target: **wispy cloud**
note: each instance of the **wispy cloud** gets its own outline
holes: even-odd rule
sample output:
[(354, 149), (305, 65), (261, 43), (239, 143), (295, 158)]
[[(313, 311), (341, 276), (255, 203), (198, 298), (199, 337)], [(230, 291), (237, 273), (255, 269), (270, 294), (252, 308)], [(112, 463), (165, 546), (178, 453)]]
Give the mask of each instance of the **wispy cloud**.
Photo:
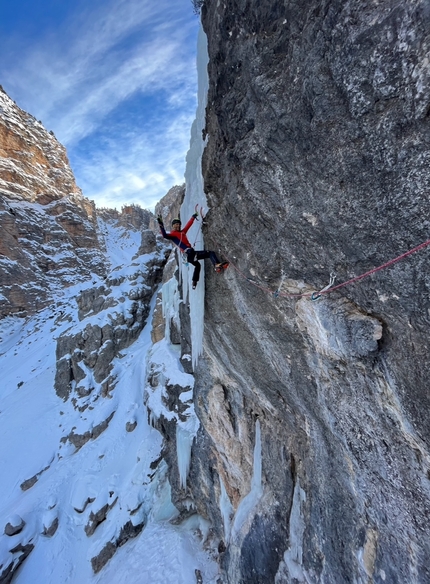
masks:
[(71, 144), (92, 132), (104, 117), (121, 103), (137, 92), (144, 94), (154, 94), (161, 91), (169, 93), (172, 101), (178, 98), (175, 92), (182, 91), (185, 86), (188, 91), (196, 92), (192, 82), (194, 78), (192, 60), (184, 54), (180, 60), (178, 55), (180, 44), (174, 41), (166, 41), (157, 39), (143, 46), (136, 47), (133, 53), (115, 69), (102, 76), (94, 83), (89, 80), (79, 85), (79, 98), (74, 91), (74, 99), (66, 114), (56, 120), (56, 126), (61, 137), (67, 144)]
[(119, 136), (108, 137), (104, 136), (104, 147), (94, 150), (90, 158), (85, 151), (75, 157), (75, 169), (86, 185), (86, 196), (97, 201), (98, 206), (114, 207), (119, 208), (126, 203), (137, 203), (146, 208), (153, 209), (158, 200), (166, 193), (171, 186), (184, 183), (184, 162), (189, 143), (190, 132), (193, 116), (184, 114), (172, 118), (162, 132), (155, 120), (153, 129), (144, 132), (130, 131)]
[[(98, 204), (117, 206), (143, 196), (142, 205), (151, 207), (172, 185), (183, 181), (185, 155), (189, 141), (191, 123), (195, 110), (196, 77), (194, 55), (198, 22), (193, 14), (190, 0), (125, 0), (91, 5), (23, 51), (7, 69), (0, 66), (0, 72), (6, 88), (11, 87), (14, 99), (44, 123), (66, 145), (78, 182), (85, 195), (95, 199)], [(146, 120), (138, 129), (130, 109), (131, 103), (139, 121)], [(125, 120), (121, 125), (117, 119)]]

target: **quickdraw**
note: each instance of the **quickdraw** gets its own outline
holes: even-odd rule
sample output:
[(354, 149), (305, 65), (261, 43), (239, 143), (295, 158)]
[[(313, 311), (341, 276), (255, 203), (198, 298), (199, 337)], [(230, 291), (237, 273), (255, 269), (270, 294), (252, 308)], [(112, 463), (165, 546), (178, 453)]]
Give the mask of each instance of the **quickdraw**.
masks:
[(314, 301), (318, 300), (321, 296), (322, 294), (328, 290), (333, 286), (336, 279), (336, 274), (332, 273), (330, 275), (330, 279), (329, 284), (317, 293), (313, 292), (311, 295), (311, 300)]
[[(198, 210), (199, 205), (198, 202), (195, 206), (195, 214), (199, 214), (201, 219), (201, 222), (197, 231), (193, 245), (194, 248), (196, 244), (199, 237), (200, 232), (204, 223), (204, 220), (206, 216), (208, 211), (207, 210), (205, 214), (203, 211), (203, 207), (201, 206), (200, 205), (200, 210)], [(199, 220), (197, 216), (196, 218), (197, 222)]]
[(283, 284), (284, 281), (286, 276), (285, 275), (283, 270), (281, 270), (281, 279), (277, 290), (273, 292), (273, 294), (274, 298), (278, 298), (281, 292)]

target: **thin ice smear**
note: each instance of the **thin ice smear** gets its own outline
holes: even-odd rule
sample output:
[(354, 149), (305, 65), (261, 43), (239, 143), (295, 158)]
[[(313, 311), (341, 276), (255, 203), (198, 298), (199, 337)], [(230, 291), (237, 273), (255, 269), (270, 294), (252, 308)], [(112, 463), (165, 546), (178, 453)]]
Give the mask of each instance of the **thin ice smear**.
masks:
[[(198, 74), (198, 103), (195, 121), (192, 126), (190, 148), (187, 155), (185, 176), (186, 184), (186, 193), (181, 209), (181, 218), (183, 222), (187, 221), (195, 211), (195, 205), (207, 209), (207, 200), (204, 192), (201, 168), (203, 153), (206, 143), (201, 136), (206, 125), (205, 112), (207, 100), (208, 82), (207, 64), (209, 60), (207, 46), (207, 38), (201, 27), (198, 37), (197, 68)], [(191, 290), (191, 282), (193, 266), (182, 266), (182, 276), (185, 299), (189, 293), (192, 348), (192, 364), (194, 368), (202, 352), (203, 342), (204, 308), (204, 266), (202, 265), (199, 284), (195, 290)], [(189, 232), (189, 239), (198, 251), (204, 248), (204, 244), (200, 216)]]

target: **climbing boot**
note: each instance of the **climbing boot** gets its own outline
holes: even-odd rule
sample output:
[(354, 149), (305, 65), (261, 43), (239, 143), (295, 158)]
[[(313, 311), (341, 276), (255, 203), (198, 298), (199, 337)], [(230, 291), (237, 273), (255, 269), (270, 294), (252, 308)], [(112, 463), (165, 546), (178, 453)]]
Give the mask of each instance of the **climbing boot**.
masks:
[(229, 266), (229, 262), (227, 261), (223, 261), (225, 262), (222, 262), (215, 264), (215, 271), (218, 273), (222, 272), (224, 270)]

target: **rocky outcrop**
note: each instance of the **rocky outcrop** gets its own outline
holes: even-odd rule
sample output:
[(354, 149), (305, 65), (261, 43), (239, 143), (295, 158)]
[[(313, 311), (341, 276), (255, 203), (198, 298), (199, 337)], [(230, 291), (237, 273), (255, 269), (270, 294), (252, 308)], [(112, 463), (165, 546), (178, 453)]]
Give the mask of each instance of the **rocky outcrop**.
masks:
[(123, 205), (120, 212), (115, 209), (103, 208), (97, 208), (97, 216), (107, 222), (115, 222), (119, 226), (128, 229), (148, 229), (153, 216), (149, 210), (144, 209), (138, 205), (134, 204), (130, 205)]
[[(184, 185), (172, 187), (168, 192), (155, 206), (155, 217), (161, 215), (166, 226), (170, 226), (172, 219), (180, 216), (180, 210), (185, 194), (185, 183)], [(150, 228), (154, 230), (154, 232), (159, 233), (158, 225), (154, 217), (149, 224)]]
[(1, 88), (0, 93), (0, 187), (4, 194), (13, 199), (46, 205), (62, 198), (75, 195), (80, 196), (82, 191), (77, 187), (68, 161), (65, 148), (58, 142), (53, 133), (46, 130), (41, 122), (36, 120), (33, 116), (22, 110), (9, 98)]
[(117, 503), (118, 497), (114, 498), (113, 499), (113, 495), (109, 498), (114, 500), (108, 502), (95, 512), (91, 511), (89, 515), (88, 522), (84, 529), (85, 533), (89, 537), (93, 535), (99, 524), (106, 520), (107, 515), (114, 505)]
[[(428, 64), (430, 14), (425, 2), (370, 4), (361, 0), (286, 2), (236, 0), (226, 3), (205, 1), (201, 18), (208, 37), (209, 77), (203, 167), (204, 183), (211, 214), (205, 233), (206, 247), (220, 249), (235, 266), (220, 278), (206, 278), (205, 351), (195, 372), (194, 403), (200, 424), (193, 447), (189, 477), (185, 487), (173, 481), (175, 503), (191, 501), (200, 514), (212, 521), (224, 582), (254, 584), (311, 582), (316, 583), (429, 582), (430, 555), (428, 520), (430, 512), (430, 416), (427, 373), (429, 369), (428, 248), (399, 263), (314, 301), (293, 294), (316, 292), (327, 284), (331, 271), (343, 283), (428, 240), (428, 217), (430, 76)], [(261, 461), (261, 478), (255, 476)]]
[[(76, 407), (86, 407), (87, 399), (91, 394), (109, 396), (116, 384), (115, 377), (112, 373), (113, 359), (119, 355), (121, 351), (132, 344), (138, 337), (146, 323), (150, 308), (150, 301), (162, 278), (163, 268), (170, 250), (161, 241), (157, 244), (154, 237), (153, 254), (145, 263), (136, 262), (125, 272), (120, 268), (113, 270), (105, 280), (103, 285), (87, 288), (77, 297), (78, 313), (81, 324), (59, 337), (57, 344), (57, 367), (55, 381), (55, 389), (58, 396), (67, 401), (72, 393)], [(94, 438), (92, 431), (82, 436), (73, 434), (68, 438), (77, 448), (90, 439)], [(98, 315), (97, 323), (92, 321)]]
[(4, 529), (4, 533), (8, 536), (13, 536), (21, 532), (25, 525), (25, 521), (18, 515), (16, 514), (10, 517)]
[(26, 544), (18, 544), (11, 549), (10, 548), (10, 552), (14, 557), (13, 561), (12, 561), (6, 566), (0, 565), (0, 580), (1, 584), (11, 584), (16, 573), (21, 565), (34, 549), (34, 544), (30, 542)]
[(53, 134), (46, 131), (42, 124), (18, 107), (4, 92), (0, 91), (0, 278), (2, 293), (0, 299), (0, 318), (15, 313), (23, 315), (31, 314), (47, 305), (51, 301), (55, 291), (91, 277), (92, 273), (103, 274), (105, 269), (98, 238), (95, 205), (83, 196), (76, 184), (63, 146), (58, 142)]
[(139, 535), (145, 526), (144, 522), (134, 525), (131, 520), (122, 526), (119, 536), (113, 541), (107, 542), (98, 555), (91, 558), (91, 564), (95, 574), (99, 572), (113, 556), (116, 552), (118, 548), (125, 544), (129, 540)]

